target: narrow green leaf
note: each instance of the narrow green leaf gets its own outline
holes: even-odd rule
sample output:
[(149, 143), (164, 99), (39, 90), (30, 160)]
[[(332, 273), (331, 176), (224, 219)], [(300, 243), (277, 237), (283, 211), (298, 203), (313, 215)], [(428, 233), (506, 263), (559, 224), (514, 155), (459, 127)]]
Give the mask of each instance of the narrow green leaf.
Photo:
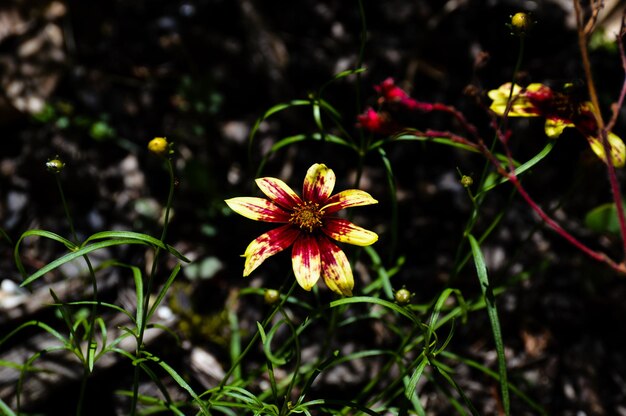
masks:
[(147, 245), (157, 247), (170, 253), (182, 261), (188, 263), (191, 261), (185, 257), (171, 246), (163, 243), (162, 241), (154, 237), (141, 233), (126, 231), (105, 231), (103, 232), (95, 233), (89, 237), (83, 242), (82, 246), (85, 246), (89, 242), (96, 240), (107, 239), (134, 239)]
[(5, 336), (0, 340), (0, 346), (9, 339), (17, 333), (26, 328), (33, 326), (41, 328), (48, 333), (59, 340), (65, 347), (69, 347), (69, 341), (60, 333), (48, 325), (40, 321), (33, 320), (24, 323), (20, 325)]
[(372, 266), (378, 275), (378, 279), (374, 282), (367, 286), (363, 291), (363, 293), (368, 294), (373, 290), (381, 286), (383, 287), (385, 294), (389, 300), (394, 299), (393, 289), (390, 281), (390, 277), (387, 271), (384, 266), (380, 257), (376, 251), (372, 246), (367, 246), (363, 248), (370, 258), (372, 262)]
[(25, 238), (33, 236), (48, 238), (61, 243), (65, 245), (69, 250), (73, 250), (77, 249), (77, 245), (66, 239), (54, 233), (47, 231), (34, 229), (36, 230), (29, 230), (25, 232), (21, 235), (14, 248), (14, 260), (19, 271), (24, 279), (28, 274), (25, 270), (21, 261), (19, 253), (20, 245)]
[(385, 169), (391, 204), (391, 241), (389, 251), (391, 257), (395, 252), (398, 239), (398, 213), (397, 190), (391, 162), (388, 158), (384, 150), (381, 146), (378, 151)]
[[(444, 137), (435, 137), (417, 136), (413, 134), (408, 134), (405, 132), (397, 136), (395, 136), (389, 139), (388, 142), (405, 141), (409, 141), (430, 142), (449, 146), (458, 148), (469, 151), (475, 153), (479, 152), (475, 148), (452, 140), (452, 139)], [(378, 141), (370, 144), (369, 151), (382, 146), (386, 141)]]
[(460, 308), (462, 312), (466, 312), (467, 308), (465, 301), (460, 290), (452, 288), (448, 288), (441, 292), (436, 301), (429, 322), (427, 331), (425, 337), (425, 344), (427, 349), (430, 343), (430, 339), (435, 330), (435, 329), (439, 327), (439, 316), (448, 298), (453, 295), (458, 299)]
[(407, 399), (411, 400), (416, 393), (417, 384), (422, 375), (422, 374), (428, 363), (428, 358), (422, 353), (422, 358), (419, 363), (409, 380), (405, 387), (405, 395)]
[(370, 303), (377, 304), (392, 310), (404, 316), (410, 320), (416, 325), (420, 325), (419, 319), (411, 312), (405, 308), (394, 303), (384, 300), (378, 298), (363, 296), (356, 296), (354, 297), (350, 297), (344, 298), (334, 301), (330, 303), (330, 307), (335, 307), (347, 304), (358, 303)]
[[(230, 330), (231, 335), (230, 338), (229, 351), (231, 358), (231, 362), (234, 362), (241, 353), (242, 349), (241, 342), (241, 328), (235, 308), (231, 307), (228, 307), (227, 311)], [(239, 380), (242, 376), (241, 371), (241, 367), (238, 366), (234, 369), (233, 374), (234, 380)], [(259, 325), (258, 321), (256, 325)], [(262, 325), (261, 328), (262, 331)]]
[(355, 149), (354, 145), (347, 141), (335, 135), (327, 134), (314, 133), (312, 134), (299, 134), (292, 136), (286, 137), (276, 142), (264, 156), (259, 164), (256, 174), (258, 178), (261, 174), (268, 159), (277, 151), (287, 146), (297, 143), (309, 140), (314, 141), (323, 141), (347, 147), (353, 149)]
[[(64, 304), (70, 306), (88, 305), (92, 305), (90, 306), (96, 305), (112, 309), (125, 315), (131, 319), (134, 323), (134, 317), (127, 311), (121, 307), (117, 305), (105, 302), (97, 301), (73, 301)], [(54, 303), (50, 306), (59, 306), (62, 304)]]
[(17, 416), (8, 406), (5, 402), (0, 399), (0, 411), (2, 411), (1, 413), (6, 416)]
[[(552, 150), (556, 144), (555, 140), (549, 141), (547, 145), (536, 155), (530, 159), (526, 162), (520, 165), (515, 167), (515, 174), (518, 176), (526, 172), (533, 167), (547, 156)], [(482, 193), (486, 192), (492, 189), (501, 184), (508, 182), (510, 180), (507, 178), (500, 178), (499, 180), (486, 186), (476, 195), (477, 197)], [(505, 163), (507, 158), (503, 155)]]
[(146, 358), (156, 363), (165, 370), (180, 387), (187, 391), (197, 404), (199, 405), (203, 412), (203, 414), (209, 416), (210, 414), (203, 401), (195, 392), (187, 382), (170, 366), (159, 358), (153, 355), (148, 355)]
[(288, 362), (286, 358), (282, 357), (278, 357), (274, 355), (271, 349), (271, 343), (276, 332), (284, 325), (288, 326), (285, 319), (278, 322), (272, 327), (263, 341), (263, 349), (265, 354), (267, 358), (272, 364), (276, 366), (280, 366), (284, 365)]
[(262, 122), (273, 115), (284, 110), (294, 107), (301, 106), (310, 105), (310, 100), (293, 100), (287, 103), (281, 103), (273, 106), (269, 109), (260, 117), (256, 121), (253, 127), (250, 132), (248, 142), (248, 150), (250, 156), (253, 142), (259, 128)]
[[(119, 245), (143, 244), (144, 245), (148, 244), (144, 239), (128, 238), (121, 238), (119, 239), (114, 239), (97, 242), (80, 248), (79, 250), (73, 251), (57, 259), (43, 267), (26, 279), (20, 286), (22, 287), (27, 285), (38, 279), (47, 273), (68, 262), (85, 255), (103, 248)], [(163, 246), (162, 242), (159, 246)]]
[[(495, 380), (500, 381), (499, 374), (495, 372), (474, 360), (457, 355), (448, 351), (445, 351), (440, 354), (447, 358), (461, 362), (482, 372)], [(547, 416), (548, 414), (542, 406), (527, 396), (523, 391), (511, 384), (508, 384), (512, 392), (528, 404), (534, 411), (543, 416)]]
[(156, 299), (151, 307), (147, 316), (147, 321), (151, 318), (162, 301), (181, 269), (181, 265), (179, 262), (174, 268), (170, 274), (170, 275), (162, 287)]
[(510, 410), (509, 387), (507, 378), (506, 359), (504, 352), (504, 348), (498, 315), (493, 291), (489, 283), (487, 270), (479, 244), (473, 235), (468, 236), (481, 289), (485, 301), (495, 343), (498, 360), (498, 365), (502, 398), (502, 404), (506, 415), (510, 415)]

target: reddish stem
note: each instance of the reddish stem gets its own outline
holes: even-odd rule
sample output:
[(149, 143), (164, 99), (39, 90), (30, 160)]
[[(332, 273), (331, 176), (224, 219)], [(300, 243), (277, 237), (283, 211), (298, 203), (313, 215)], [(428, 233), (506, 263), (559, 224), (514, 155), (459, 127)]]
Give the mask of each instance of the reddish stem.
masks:
[(599, 102), (593, 79), (588, 53), (587, 44), (587, 34), (583, 26), (581, 9), (578, 0), (573, 0), (577, 20), (578, 40), (587, 84), (591, 101), (593, 105), (593, 112), (597, 125), (600, 138), (605, 154), (609, 180), (617, 214), (622, 240), (624, 259), (626, 259), (626, 217), (624, 213), (622, 198), (613, 162), (612, 154), (607, 132), (600, 110)]
[(591, 249), (570, 234), (557, 223), (557, 222), (547, 215), (529, 195), (521, 185), (516, 175), (513, 172), (508, 175), (508, 178), (528, 204), (544, 222), (554, 229), (559, 235), (571, 244), (595, 260), (606, 264), (614, 270), (622, 274), (626, 274), (626, 268), (624, 264), (618, 264), (603, 253), (595, 251)]

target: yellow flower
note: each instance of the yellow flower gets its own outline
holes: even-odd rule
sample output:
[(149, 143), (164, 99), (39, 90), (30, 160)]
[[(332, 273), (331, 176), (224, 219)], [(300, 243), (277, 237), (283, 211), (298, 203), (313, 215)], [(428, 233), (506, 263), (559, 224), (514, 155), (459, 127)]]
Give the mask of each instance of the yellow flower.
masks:
[[(548, 137), (553, 138), (559, 137), (565, 128), (572, 127), (577, 129), (588, 141), (592, 150), (604, 163), (608, 161), (601, 141), (598, 137), (598, 127), (595, 117), (592, 103), (588, 101), (580, 102), (571, 95), (554, 91), (549, 87), (538, 83), (534, 83), (525, 88), (507, 83), (494, 90), (489, 91), (488, 95), (493, 101), (490, 108), (496, 115), (503, 116), (509, 103), (510, 95), (510, 107), (507, 117), (545, 117), (545, 132)], [(612, 162), (615, 167), (623, 167), (626, 162), (626, 147), (622, 139), (612, 132), (608, 132), (607, 137), (610, 149)]]
[(350, 207), (368, 205), (378, 203), (368, 193), (355, 189), (343, 191), (331, 196), (336, 180), (334, 172), (323, 164), (314, 164), (308, 169), (304, 182), (302, 197), (295, 193), (289, 186), (279, 179), (267, 177), (257, 179), (256, 183), (269, 200), (255, 197), (241, 197), (229, 199), (225, 201), (230, 208), (237, 213), (253, 220), (283, 224), (252, 241), (248, 246), (243, 255), (246, 259), (243, 275), (248, 276), (269, 257), (293, 245), (292, 254), (292, 264), (296, 280), (302, 288), (309, 291), (317, 282), (321, 276), (329, 288), (340, 295), (351, 296), (354, 283), (351, 267), (345, 254), (332, 240), (359, 246), (369, 246), (378, 240), (377, 234), (357, 226), (347, 220), (333, 216), (339, 210)]

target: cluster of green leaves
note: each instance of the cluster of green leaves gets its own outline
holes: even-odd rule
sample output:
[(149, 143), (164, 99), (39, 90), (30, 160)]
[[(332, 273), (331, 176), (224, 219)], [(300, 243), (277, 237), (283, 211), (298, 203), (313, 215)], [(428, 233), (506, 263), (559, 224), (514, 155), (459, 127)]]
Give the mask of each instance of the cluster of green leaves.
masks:
[[(69, 332), (63, 334), (44, 322), (37, 320), (27, 321), (16, 328), (0, 340), (0, 346), (24, 330), (31, 327), (40, 328), (54, 337), (59, 343), (34, 354), (22, 365), (4, 362), (0, 364), (19, 369), (21, 373), (17, 387), (17, 400), (19, 412), (20, 394), (24, 380), (28, 373), (41, 370), (33, 365), (42, 355), (57, 351), (69, 351), (87, 370), (87, 375), (93, 371), (95, 363), (106, 354), (111, 353), (119, 354), (131, 360), (133, 364), (141, 367), (156, 383), (160, 384), (158, 376), (146, 366), (145, 361), (156, 361), (168, 372), (174, 372), (171, 368), (146, 352), (139, 357), (119, 348), (119, 344), (128, 337), (133, 337), (139, 342), (141, 332), (150, 327), (149, 323), (181, 269), (180, 263), (174, 268), (151, 304), (149, 310), (145, 310), (147, 293), (144, 288), (145, 279), (139, 267), (114, 260), (108, 260), (99, 265), (94, 272), (116, 267), (127, 269), (132, 276), (135, 286), (137, 308), (133, 313), (117, 305), (97, 300), (82, 300), (70, 302), (61, 302), (53, 290), (49, 291), (54, 301), (52, 305), (58, 309)], [(153, 237), (140, 233), (124, 231), (112, 231), (100, 232), (90, 236), (79, 245), (57, 234), (43, 230), (29, 230), (22, 234), (14, 249), (15, 264), (24, 277), (21, 286), (28, 286), (55, 269), (75, 260), (106, 248), (124, 245), (141, 245), (168, 252), (184, 263), (189, 261), (172, 247)], [(49, 263), (32, 274), (28, 275), (21, 260), (20, 249), (25, 238), (44, 238), (60, 243), (67, 248), (68, 253)], [(108, 335), (110, 328), (101, 316), (92, 316), (88, 313), (75, 313), (85, 306), (109, 309), (124, 314), (132, 325), (123, 327), (121, 333), (113, 339), (109, 339)]]

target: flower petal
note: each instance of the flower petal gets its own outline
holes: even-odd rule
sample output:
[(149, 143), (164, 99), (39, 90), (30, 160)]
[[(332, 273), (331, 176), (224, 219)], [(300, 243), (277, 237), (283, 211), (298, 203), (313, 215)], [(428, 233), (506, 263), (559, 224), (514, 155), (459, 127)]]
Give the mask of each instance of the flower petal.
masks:
[(246, 259), (243, 275), (247, 276), (259, 266), (269, 257), (289, 247), (296, 239), (300, 235), (300, 231), (290, 225), (285, 225), (263, 234), (251, 242), (243, 255)]
[(279, 179), (270, 177), (265, 177), (256, 179), (256, 183), (264, 194), (281, 207), (289, 209), (293, 209), (293, 207), (302, 203), (301, 199), (286, 183)]
[[(529, 117), (538, 116), (538, 110), (525, 95), (521, 87), (517, 84), (513, 85), (513, 92), (511, 96), (511, 83), (505, 83), (496, 90), (492, 90), (488, 92), (488, 97), (493, 100), (490, 109), (499, 116), (503, 116), (506, 110), (510, 95), (512, 103), (509, 111), (507, 115), (510, 117)], [(532, 84), (528, 87), (534, 86), (536, 84)]]
[(334, 292), (344, 296), (351, 296), (354, 285), (354, 280), (350, 264), (344, 252), (339, 247), (332, 243), (324, 236), (319, 236), (317, 240), (319, 247), (321, 260), (322, 274), (327, 286)]
[(306, 201), (310, 201), (318, 203), (324, 203), (330, 196), (334, 187), (336, 178), (334, 172), (324, 164), (313, 164), (308, 170), (304, 181), (303, 190), (303, 197)]
[(290, 218), (290, 214), (266, 199), (253, 197), (238, 197), (225, 200), (226, 204), (235, 212), (247, 218), (258, 221), (273, 222), (288, 222)]
[(333, 213), (345, 208), (358, 206), (369, 205), (379, 203), (368, 192), (355, 189), (351, 189), (349, 190), (345, 190), (334, 195), (327, 200), (322, 210), (327, 214)]
[[(620, 137), (610, 132), (607, 137), (611, 150), (612, 161), (614, 166), (619, 168), (624, 167), (626, 159), (626, 146)], [(598, 157), (606, 163), (607, 161), (606, 155), (601, 141), (595, 137), (587, 136), (591, 148)]]
[(564, 119), (558, 118), (548, 118), (546, 120), (544, 129), (546, 134), (549, 138), (555, 138), (560, 136), (565, 128), (571, 127), (575, 127), (574, 124)]
[(371, 231), (365, 229), (354, 224), (347, 220), (339, 218), (326, 218), (324, 221), (324, 225), (321, 230), (328, 236), (340, 242), (361, 246), (368, 246), (374, 243), (378, 240), (378, 235)]
[(295, 277), (301, 287), (309, 292), (319, 279), (321, 272), (321, 267), (320, 250), (315, 238), (309, 234), (303, 234), (294, 242), (292, 253), (292, 263)]

